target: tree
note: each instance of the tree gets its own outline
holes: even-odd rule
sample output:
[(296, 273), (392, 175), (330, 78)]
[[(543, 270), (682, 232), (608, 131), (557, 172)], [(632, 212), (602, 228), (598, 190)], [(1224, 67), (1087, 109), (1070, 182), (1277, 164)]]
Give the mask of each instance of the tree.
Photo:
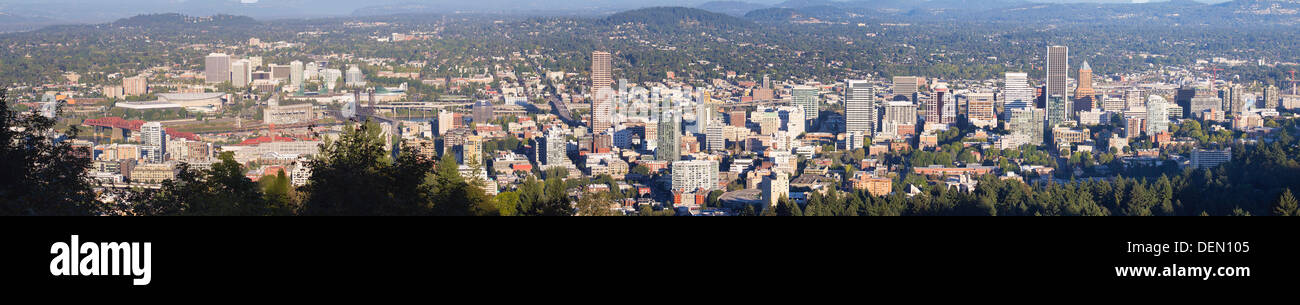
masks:
[(7, 97), (8, 91), (0, 88), (0, 174), (0, 209), (0, 215), (93, 215), (103, 213), (104, 207), (98, 200), (86, 173), (91, 164), (88, 151), (74, 147), (69, 139), (77, 137), (78, 131), (75, 125), (63, 135), (58, 135), (54, 130), (55, 120), (40, 115), (35, 112), (25, 115), (21, 115), (10, 110)]
[(576, 215), (581, 216), (617, 216), (622, 214), (610, 209), (615, 202), (611, 199), (609, 192), (600, 192), (596, 193), (584, 193), (579, 199), (576, 204)]
[[(264, 195), (258, 185), (245, 176), (243, 166), (234, 160), (233, 153), (227, 151), (218, 157), (220, 162), (214, 163), (210, 169), (203, 171), (193, 169), (183, 163), (178, 166), (176, 177), (162, 182), (158, 190), (136, 190), (128, 201), (133, 202), (132, 211), (135, 215), (213, 216), (240, 216), (285, 215), (293, 213), (288, 204), (287, 185), (284, 191), (276, 194), (268, 193)], [(284, 195), (282, 205), (274, 205), (267, 199), (274, 198), (279, 199), (279, 195)]]
[(1277, 216), (1300, 216), (1300, 208), (1298, 208), (1297, 200), (1289, 188), (1283, 191), (1275, 205), (1274, 214)]

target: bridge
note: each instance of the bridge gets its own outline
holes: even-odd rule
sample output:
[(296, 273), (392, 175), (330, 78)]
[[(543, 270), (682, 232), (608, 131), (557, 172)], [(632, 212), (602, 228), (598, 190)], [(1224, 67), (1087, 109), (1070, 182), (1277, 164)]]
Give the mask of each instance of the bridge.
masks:
[[(128, 120), (118, 117), (105, 117), (97, 119), (87, 119), (82, 122), (83, 125), (92, 127), (95, 140), (98, 140), (103, 135), (107, 136), (110, 141), (115, 140), (120, 140), (130, 137), (130, 132), (139, 131), (146, 122), (142, 120)], [(165, 132), (172, 137), (194, 140), (200, 140), (194, 133), (180, 132), (173, 128), (164, 128)]]

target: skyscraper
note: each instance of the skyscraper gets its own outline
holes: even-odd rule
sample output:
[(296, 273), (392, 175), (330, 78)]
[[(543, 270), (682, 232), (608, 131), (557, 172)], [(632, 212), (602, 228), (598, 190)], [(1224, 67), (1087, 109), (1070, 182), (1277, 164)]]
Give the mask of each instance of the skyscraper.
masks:
[(1096, 93), (1092, 86), (1092, 70), (1086, 60), (1084, 61), (1078, 72), (1078, 85), (1075, 92), (1075, 98), (1078, 99), (1090, 98)]
[(206, 83), (219, 83), (226, 82), (231, 80), (230, 69), (231, 61), (230, 56), (222, 53), (212, 53), (205, 57), (205, 71)]
[(845, 128), (846, 132), (859, 132), (868, 136), (874, 135), (876, 128), (876, 124), (877, 118), (874, 97), (874, 91), (870, 84), (865, 80), (848, 80), (846, 89), (845, 108), (846, 124)]
[(1154, 136), (1169, 129), (1168, 106), (1167, 100), (1158, 95), (1152, 95), (1147, 98), (1146, 106), (1147, 114), (1145, 130), (1148, 136)]
[(592, 86), (594, 88), (608, 87), (612, 86), (612, 67), (611, 54), (603, 51), (594, 51), (592, 54), (591, 74)]
[(657, 131), (657, 135), (655, 155), (657, 160), (676, 161), (680, 160), (681, 133), (680, 128), (680, 115), (671, 110), (665, 112), (659, 119)]
[(1016, 101), (1033, 102), (1035, 97), (1035, 90), (1029, 85), (1027, 73), (1019, 72), (1007, 72), (1005, 74), (1004, 103), (1009, 102)]
[(230, 80), (233, 87), (238, 88), (243, 88), (252, 82), (251, 77), (251, 63), (247, 60), (239, 60), (232, 63), (230, 72), (231, 78)]
[(596, 51), (592, 53), (591, 75), (592, 85), (592, 112), (590, 122), (590, 126), (593, 133), (601, 133), (612, 127), (614, 92), (611, 86), (613, 85), (611, 56), (609, 52)]
[(290, 63), (290, 85), (298, 87), (302, 86), (304, 78), (304, 66), (303, 62), (295, 60)]
[(1078, 71), (1078, 84), (1075, 93), (1075, 98), (1076, 102), (1072, 110), (1071, 116), (1076, 118), (1078, 112), (1091, 110), (1096, 107), (1094, 99), (1096, 93), (1092, 86), (1092, 71), (1088, 63), (1085, 60)]
[[(1072, 113), (1072, 105), (1065, 100), (1069, 95), (1067, 88), (1068, 68), (1069, 68), (1068, 57), (1068, 47), (1062, 46), (1048, 46), (1047, 63), (1046, 91), (1048, 114), (1050, 119), (1053, 115), (1053, 109), (1059, 108), (1064, 110), (1063, 114), (1067, 116)], [(1053, 105), (1050, 103), (1060, 103), (1064, 105)], [(1055, 96), (1059, 96), (1059, 99), (1051, 99)], [(1070, 118), (1064, 117), (1062, 121)]]
[(817, 88), (809, 86), (799, 86), (792, 89), (793, 101), (792, 105), (793, 105), (803, 108), (806, 119), (811, 120), (817, 119), (819, 114), (819, 97)]
[(915, 102), (914, 94), (919, 91), (919, 84), (920, 82), (919, 77), (913, 76), (895, 76), (893, 79), (893, 96), (901, 95), (905, 96), (911, 101)]

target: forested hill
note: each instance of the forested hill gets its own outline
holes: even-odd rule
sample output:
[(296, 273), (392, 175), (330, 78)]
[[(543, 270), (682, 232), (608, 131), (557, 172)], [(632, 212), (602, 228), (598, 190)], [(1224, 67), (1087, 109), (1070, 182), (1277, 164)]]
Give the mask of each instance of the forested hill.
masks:
[(655, 7), (634, 10), (617, 13), (605, 18), (604, 23), (613, 25), (631, 23), (658, 26), (675, 27), (679, 26), (684, 27), (698, 26), (716, 28), (726, 28), (747, 27), (755, 24), (751, 21), (724, 14), (712, 12), (700, 9), (683, 7)]
[(196, 25), (215, 26), (230, 26), (251, 25), (258, 24), (258, 21), (250, 17), (245, 16), (223, 15), (217, 15), (205, 17), (196, 17), (173, 13), (165, 14), (152, 14), (142, 15), (121, 19), (111, 23), (112, 26), (127, 27), (146, 27), (169, 26), (192, 26)]

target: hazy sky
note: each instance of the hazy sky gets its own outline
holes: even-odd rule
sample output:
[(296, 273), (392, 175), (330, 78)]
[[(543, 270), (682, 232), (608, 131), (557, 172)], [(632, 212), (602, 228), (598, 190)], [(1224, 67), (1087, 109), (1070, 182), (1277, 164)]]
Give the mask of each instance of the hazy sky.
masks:
[[(232, 14), (249, 16), (261, 19), (338, 16), (349, 15), (360, 8), (382, 5), (416, 3), (444, 9), (483, 12), (529, 13), (554, 13), (569, 12), (592, 13), (610, 13), (622, 10), (652, 6), (696, 6), (712, 0), (0, 0), (0, 18), (6, 15), (54, 19), (65, 22), (86, 23), (106, 22), (135, 15), (151, 13), (180, 13), (192, 15)], [(1130, 2), (1135, 0), (1028, 0), (1036, 2)], [(786, 0), (739, 0), (748, 2), (769, 5), (780, 3)], [(1222, 2), (1227, 0), (1195, 0), (1203, 2)], [(392, 13), (402, 13), (400, 9)]]

